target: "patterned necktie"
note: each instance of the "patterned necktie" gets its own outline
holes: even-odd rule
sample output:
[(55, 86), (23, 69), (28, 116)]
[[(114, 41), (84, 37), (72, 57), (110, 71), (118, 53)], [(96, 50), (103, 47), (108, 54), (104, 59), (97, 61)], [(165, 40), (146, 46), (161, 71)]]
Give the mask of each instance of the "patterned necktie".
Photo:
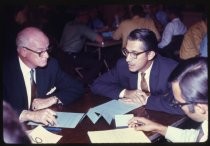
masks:
[(37, 97), (37, 91), (36, 84), (34, 78), (34, 71), (32, 68), (30, 72), (31, 76), (30, 80), (31, 82), (31, 100), (30, 109), (32, 109), (32, 105), (33, 99)]
[(145, 92), (149, 97), (150, 93), (148, 89), (148, 86), (146, 81), (145, 76), (146, 73), (141, 73), (141, 88), (143, 92)]

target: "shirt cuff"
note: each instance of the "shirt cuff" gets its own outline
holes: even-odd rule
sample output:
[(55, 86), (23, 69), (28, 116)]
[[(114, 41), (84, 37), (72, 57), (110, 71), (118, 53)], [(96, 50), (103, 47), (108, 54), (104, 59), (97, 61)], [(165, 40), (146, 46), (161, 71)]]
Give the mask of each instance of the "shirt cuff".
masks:
[(125, 89), (121, 91), (119, 95), (119, 98), (124, 98), (125, 92), (126, 89)]

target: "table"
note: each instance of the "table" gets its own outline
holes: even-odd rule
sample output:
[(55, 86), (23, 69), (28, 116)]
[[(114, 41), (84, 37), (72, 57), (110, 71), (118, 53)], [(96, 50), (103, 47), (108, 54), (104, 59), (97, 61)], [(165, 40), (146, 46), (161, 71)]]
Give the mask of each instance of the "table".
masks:
[[(91, 41), (86, 42), (85, 50), (87, 51), (88, 46), (89, 47), (96, 48), (98, 53), (98, 60), (101, 60), (102, 59), (102, 55), (101, 50), (102, 49), (109, 47), (115, 46), (119, 45), (121, 48), (122, 42), (122, 40), (114, 40), (111, 38), (105, 38), (103, 42), (101, 43), (93, 42), (89, 42)], [(109, 67), (106, 60), (104, 58), (103, 61), (107, 69), (109, 70)]]
[[(113, 119), (111, 125), (110, 125), (102, 118), (101, 118), (95, 123), (97, 124), (93, 124), (88, 117), (86, 117), (74, 128), (63, 128), (62, 131), (58, 132), (53, 132), (55, 133), (63, 136), (58, 143), (90, 143), (89, 136), (88, 138), (87, 131), (104, 130), (115, 129), (115, 123)], [(69, 112), (76, 112), (85, 113), (87, 112), (89, 108), (93, 107), (111, 100), (111, 99), (104, 97), (94, 95), (90, 93), (86, 93), (83, 97), (74, 102), (67, 106), (54, 106), (51, 108), (58, 111)], [(140, 107), (128, 113), (134, 114), (134, 116), (142, 116), (147, 117), (152, 120), (166, 125), (172, 125), (178, 127), (182, 125), (188, 118), (184, 116), (167, 114), (167, 113), (149, 110), (147, 110), (143, 107)], [(152, 132), (144, 132), (149, 138), (152, 142), (156, 142), (162, 137), (160, 134)], [(26, 127), (30, 129), (30, 125), (26, 125), (28, 126)]]

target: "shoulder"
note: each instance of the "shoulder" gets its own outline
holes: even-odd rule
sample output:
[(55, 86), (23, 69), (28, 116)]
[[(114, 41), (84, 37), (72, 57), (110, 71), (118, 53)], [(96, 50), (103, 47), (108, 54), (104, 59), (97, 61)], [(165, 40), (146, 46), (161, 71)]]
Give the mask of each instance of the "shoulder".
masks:
[(166, 57), (160, 56), (162, 55), (157, 55), (155, 59), (155, 62), (158, 63), (159, 66), (166, 68), (174, 68), (178, 63), (178, 62), (172, 59)]

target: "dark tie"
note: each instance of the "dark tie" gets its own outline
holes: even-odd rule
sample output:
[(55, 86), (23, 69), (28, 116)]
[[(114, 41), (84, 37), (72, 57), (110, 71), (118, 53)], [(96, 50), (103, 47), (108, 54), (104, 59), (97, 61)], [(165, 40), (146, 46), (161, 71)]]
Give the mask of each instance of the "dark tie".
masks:
[(200, 128), (198, 136), (196, 141), (199, 142), (200, 142), (201, 138), (203, 137), (204, 133), (202, 129), (203, 128)]
[(141, 73), (141, 87), (142, 91), (146, 93), (148, 95), (150, 95), (150, 93), (148, 89), (148, 86), (146, 81), (145, 76), (146, 73)]
[(34, 78), (34, 71), (32, 68), (30, 72), (31, 76), (31, 80), (30, 78), (31, 84), (31, 102), (30, 109), (32, 109), (32, 106), (31, 108), (33, 100), (33, 99), (37, 97), (37, 91), (36, 84)]

